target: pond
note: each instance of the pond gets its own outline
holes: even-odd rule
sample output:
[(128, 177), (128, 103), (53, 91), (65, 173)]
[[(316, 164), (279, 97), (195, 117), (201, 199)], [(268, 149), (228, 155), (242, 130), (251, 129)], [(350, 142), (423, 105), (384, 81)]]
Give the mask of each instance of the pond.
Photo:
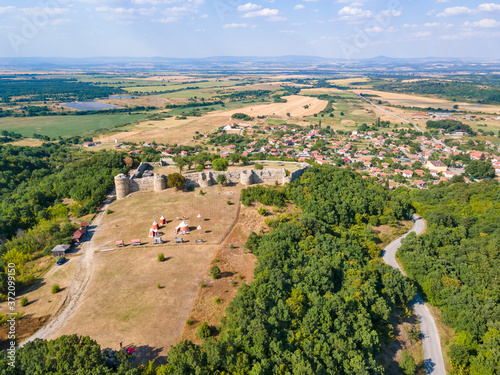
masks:
[(92, 102), (74, 102), (61, 104), (62, 106), (78, 110), (104, 110), (111, 109), (120, 108), (120, 107), (103, 103), (90, 101)]

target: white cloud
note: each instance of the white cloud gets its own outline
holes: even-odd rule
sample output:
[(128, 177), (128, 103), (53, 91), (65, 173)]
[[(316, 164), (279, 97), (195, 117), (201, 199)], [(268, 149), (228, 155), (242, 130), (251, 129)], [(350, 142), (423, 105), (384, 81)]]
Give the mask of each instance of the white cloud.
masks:
[(262, 8), (262, 6), (256, 4), (250, 3), (246, 3), (248, 4), (241, 5), (237, 7), (237, 10), (243, 12), (247, 12), (257, 10)]
[(248, 18), (265, 16), (269, 17), (274, 16), (278, 16), (280, 12), (279, 11), (278, 9), (273, 9), (265, 8), (263, 9), (246, 13), (242, 16), (245, 18)]
[(500, 4), (492, 3), (483, 3), (478, 6), (478, 11), (484, 11), (489, 12), (500, 11)]
[(14, 10), (17, 9), (13, 6), (9, 6), (5, 7), (0, 7), (0, 15)]
[(246, 23), (230, 23), (232, 24), (227, 24), (223, 25), (223, 28), (255, 28), (258, 26), (254, 25), (250, 25)]
[(470, 8), (462, 6), (458, 6), (456, 7), (452, 7), (444, 9), (444, 11), (438, 14), (437, 17), (441, 17), (454, 16), (461, 15), (470, 14), (473, 12)]
[(465, 21), (464, 26), (469, 27), (491, 28), (497, 27), (500, 26), (500, 22), (496, 21), (497, 20), (491, 19), (486, 18), (476, 22), (466, 22)]
[(305, 7), (305, 6), (301, 4), (298, 4), (292, 9), (297, 10), (304, 9)]
[(341, 19), (350, 21), (353, 20), (357, 20), (359, 19), (372, 17), (373, 15), (371, 11), (361, 9), (361, 8), (349, 6), (344, 7), (338, 11), (338, 15), (341, 16)]
[(367, 28), (365, 30), (366, 32), (371, 33), (380, 33), (384, 31), (384, 29), (383, 28), (378, 26), (373, 26), (375, 27)]

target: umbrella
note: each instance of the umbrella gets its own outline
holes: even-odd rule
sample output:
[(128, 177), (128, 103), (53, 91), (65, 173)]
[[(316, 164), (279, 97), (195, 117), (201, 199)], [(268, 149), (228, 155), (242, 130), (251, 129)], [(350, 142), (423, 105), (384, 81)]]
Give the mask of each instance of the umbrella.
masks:
[(129, 348), (131, 347), (127, 348), (127, 352), (128, 354), (132, 354), (135, 353), (135, 349), (133, 348)]
[(197, 228), (197, 230), (201, 230), (202, 228), (200, 224)]
[(202, 217), (201, 214), (198, 214), (197, 217), (199, 219)]

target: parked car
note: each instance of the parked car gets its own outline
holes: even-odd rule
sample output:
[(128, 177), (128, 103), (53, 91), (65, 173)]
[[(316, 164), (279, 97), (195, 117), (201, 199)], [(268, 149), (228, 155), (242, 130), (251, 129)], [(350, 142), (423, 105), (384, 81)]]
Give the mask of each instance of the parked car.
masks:
[(66, 259), (65, 257), (60, 257), (57, 262), (57, 265), (61, 265), (65, 263)]

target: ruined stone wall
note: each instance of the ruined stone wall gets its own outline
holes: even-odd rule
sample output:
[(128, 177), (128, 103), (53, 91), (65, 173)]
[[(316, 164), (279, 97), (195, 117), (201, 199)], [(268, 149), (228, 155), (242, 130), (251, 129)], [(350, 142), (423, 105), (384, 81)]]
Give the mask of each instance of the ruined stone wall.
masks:
[[(276, 169), (261, 169), (263, 170), (252, 169), (229, 171), (207, 171), (196, 173), (191, 173), (184, 175), (186, 179), (186, 185), (196, 187), (206, 187), (217, 184), (216, 180), (218, 175), (222, 174), (226, 176), (227, 182), (231, 184), (237, 184), (248, 185), (260, 183), (271, 184), (282, 184), (289, 183), (300, 177), (310, 165), (306, 163), (302, 163), (300, 169), (291, 173), (286, 177), (286, 168)], [(115, 178), (115, 184), (117, 195), (117, 199), (122, 199), (130, 193), (138, 191), (160, 191), (167, 188), (166, 176), (156, 174), (149, 177), (138, 178), (144, 171), (148, 169), (149, 163), (141, 163), (138, 168), (132, 172), (130, 178), (124, 175), (117, 175)]]

